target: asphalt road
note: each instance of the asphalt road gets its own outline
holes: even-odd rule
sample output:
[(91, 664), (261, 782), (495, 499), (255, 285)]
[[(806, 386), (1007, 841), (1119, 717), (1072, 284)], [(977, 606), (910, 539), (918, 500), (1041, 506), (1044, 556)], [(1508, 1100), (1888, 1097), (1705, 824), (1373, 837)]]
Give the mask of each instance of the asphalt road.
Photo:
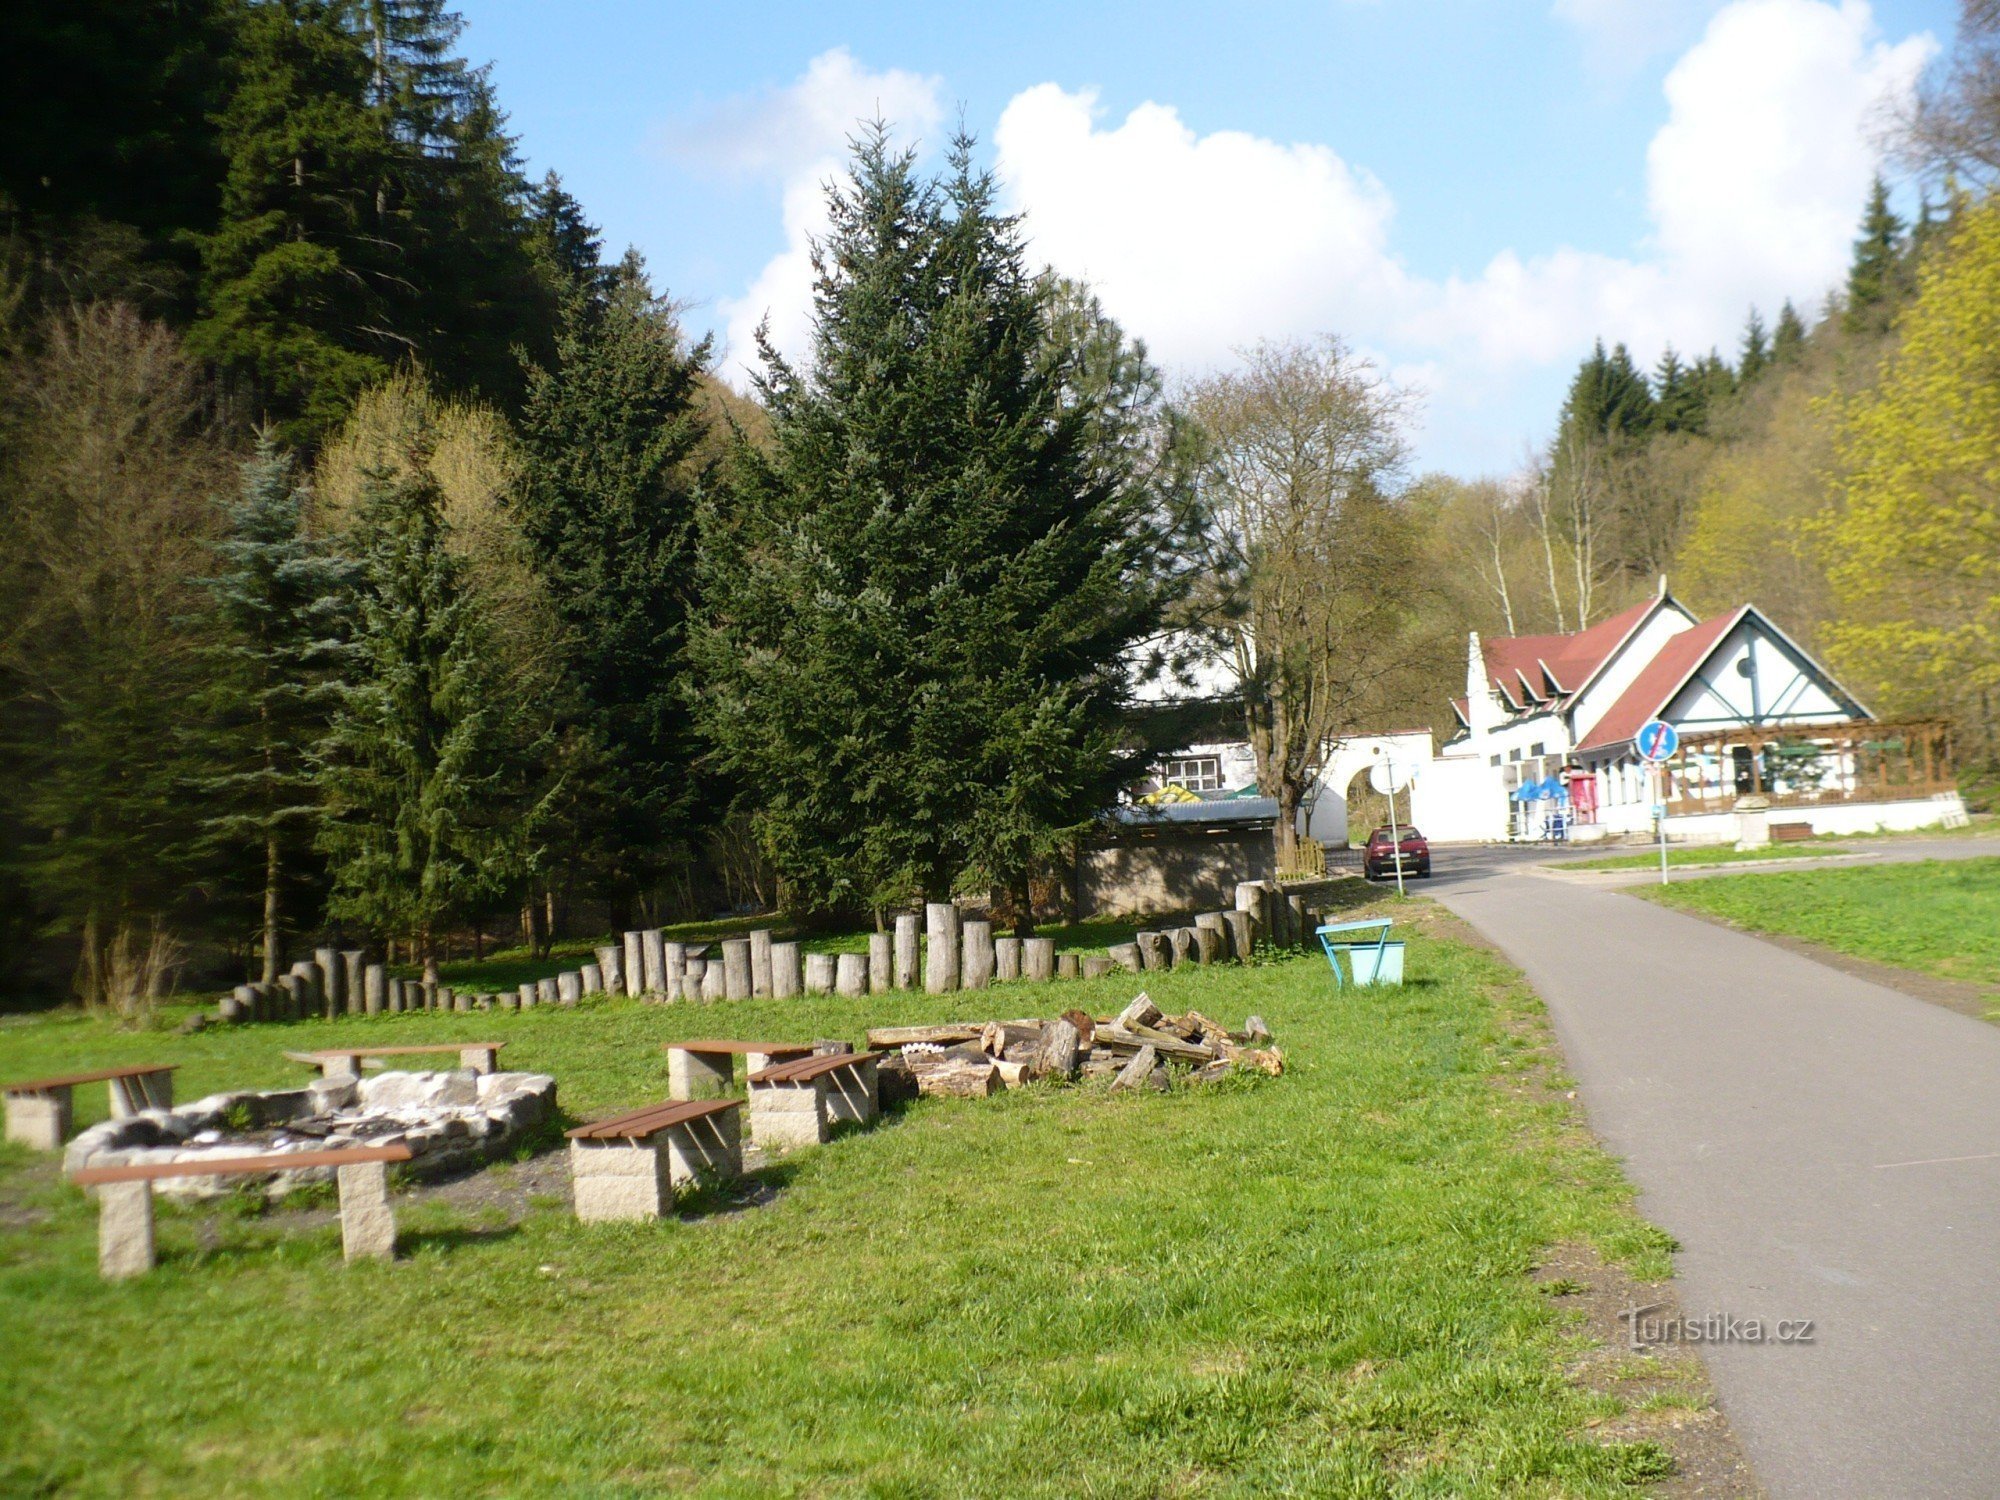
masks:
[[(1546, 1003), (1592, 1125), (1640, 1188), (1642, 1212), (1680, 1240), (1680, 1290), (1686, 1316), (1763, 1320), (1766, 1342), (1716, 1342), (1703, 1348), (1721, 1401), (1769, 1492), (1778, 1497), (2000, 1497), (2000, 1030), (1741, 934), (1610, 890), (1535, 873), (1533, 853), (1439, 849), (1427, 891), (1482, 931), (1524, 971)], [(1768, 1336), (1773, 1320), (1813, 1320), (1812, 1342), (1777, 1343)]]

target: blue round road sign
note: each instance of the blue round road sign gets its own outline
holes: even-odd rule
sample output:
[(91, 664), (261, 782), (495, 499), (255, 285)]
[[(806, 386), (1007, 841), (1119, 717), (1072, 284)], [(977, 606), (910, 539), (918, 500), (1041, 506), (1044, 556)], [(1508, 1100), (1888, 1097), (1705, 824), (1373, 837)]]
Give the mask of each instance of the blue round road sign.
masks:
[(1674, 755), (1679, 747), (1679, 733), (1671, 724), (1655, 719), (1646, 723), (1635, 737), (1635, 745), (1642, 758), (1654, 762), (1664, 761)]

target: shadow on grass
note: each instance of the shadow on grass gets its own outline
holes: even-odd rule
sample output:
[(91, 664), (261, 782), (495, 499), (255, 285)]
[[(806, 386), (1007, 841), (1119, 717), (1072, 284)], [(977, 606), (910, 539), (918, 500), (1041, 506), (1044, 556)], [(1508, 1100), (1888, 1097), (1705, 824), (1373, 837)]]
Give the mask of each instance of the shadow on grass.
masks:
[(420, 1249), (434, 1248), (442, 1252), (473, 1246), (501, 1243), (518, 1235), (521, 1230), (516, 1223), (480, 1226), (474, 1225), (445, 1226), (426, 1229), (399, 1229), (397, 1236), (398, 1256), (406, 1256)]

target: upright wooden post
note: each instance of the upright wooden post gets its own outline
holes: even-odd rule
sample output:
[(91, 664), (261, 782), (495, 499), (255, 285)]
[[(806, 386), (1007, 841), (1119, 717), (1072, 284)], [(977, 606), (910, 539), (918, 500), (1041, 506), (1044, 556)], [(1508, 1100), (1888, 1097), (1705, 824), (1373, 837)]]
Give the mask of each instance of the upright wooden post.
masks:
[(365, 981), (364, 976), (365, 950), (343, 950), (340, 956), (344, 968), (343, 979), (344, 1009), (349, 1015), (365, 1013)]
[(958, 910), (952, 902), (926, 904), (925, 989), (930, 994), (948, 993), (959, 988), (960, 935)]
[(835, 985), (836, 992), (843, 997), (858, 998), (868, 993), (868, 955), (855, 953), (837, 954)]
[(648, 993), (673, 998), (668, 989), (667, 979), (664, 932), (658, 928), (641, 931), (645, 989)]
[(961, 976), (963, 987), (969, 989), (981, 989), (990, 986), (995, 960), (991, 922), (986, 920), (971, 920), (963, 924)]
[(689, 987), (687, 979), (687, 945), (674, 942), (663, 944), (662, 960), (664, 973), (664, 990), (668, 1000), (700, 998), (699, 989)]
[(382, 1013), (386, 1007), (387, 983), (386, 967), (381, 964), (370, 964), (364, 969), (363, 982), (364, 1010), (366, 1014), (373, 1015)]
[(1223, 914), (1230, 936), (1230, 948), (1235, 958), (1240, 962), (1248, 962), (1252, 958), (1255, 938), (1255, 919), (1252, 912), (1238, 909)]
[(1049, 981), (1055, 976), (1055, 944), (1053, 939), (1037, 937), (1024, 940), (1022, 946), (1023, 978), (1032, 981)]
[(622, 975), (625, 995), (631, 998), (638, 998), (644, 992), (642, 938), (638, 931), (628, 931), (623, 934)]
[(752, 995), (752, 964), (751, 945), (747, 938), (726, 940), (722, 943), (725, 978), (725, 997), (734, 1000), (749, 999)]
[(898, 913), (895, 919), (893, 985), (898, 990), (910, 990), (916, 987), (918, 980), (920, 945), (918, 916), (913, 913)]
[(753, 996), (762, 998), (772, 996), (771, 958), (772, 934), (768, 929), (752, 930), (750, 936), (751, 986)]
[(887, 993), (892, 987), (894, 969), (894, 943), (892, 933), (885, 931), (877, 931), (869, 934), (869, 990), (871, 994)]
[(1211, 935), (1212, 946), (1207, 958), (1200, 961), (1208, 962), (1217, 961), (1230, 956), (1228, 927), (1223, 914), (1211, 912), (1197, 915), (1194, 920), (1197, 936), (1197, 944), (1201, 942), (1200, 934), (1205, 932)]
[(836, 962), (834, 954), (809, 953), (804, 956), (805, 962), (805, 990), (807, 994), (822, 995), (832, 992), (836, 976)]
[(995, 977), (999, 982), (1017, 981), (1021, 976), (1022, 966), (1022, 940), (1017, 937), (1002, 937), (994, 939)]
[(615, 996), (623, 993), (621, 950), (618, 945), (602, 945), (594, 949), (604, 991), (607, 995)]
[(803, 988), (801, 950), (797, 941), (773, 942), (771, 950), (772, 972), (772, 997), (778, 999), (798, 998)]

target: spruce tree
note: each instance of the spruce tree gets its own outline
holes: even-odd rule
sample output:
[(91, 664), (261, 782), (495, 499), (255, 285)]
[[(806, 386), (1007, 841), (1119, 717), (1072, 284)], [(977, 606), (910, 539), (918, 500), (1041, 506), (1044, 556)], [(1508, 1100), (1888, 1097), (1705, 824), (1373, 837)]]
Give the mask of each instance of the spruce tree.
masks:
[(587, 790), (576, 789), (580, 858), (592, 882), (622, 909), (656, 879), (695, 820), (693, 765), (697, 751), (682, 683), (687, 620), (693, 594), (694, 454), (707, 429), (696, 404), (709, 344), (687, 345), (666, 300), (656, 296), (636, 255), (628, 255), (600, 300), (588, 278), (573, 285), (564, 299), (554, 359), (548, 369), (532, 369), (519, 435), (525, 458), (517, 509), (556, 610), (568, 629), (570, 684), (580, 699), (581, 726), (606, 756), (606, 767)]
[(1741, 342), (1737, 373), (1739, 384), (1747, 385), (1754, 381), (1772, 361), (1771, 344), (1760, 313), (1753, 307), (1749, 312)]
[(539, 809), (526, 804), (510, 707), (496, 687), (488, 643), (458, 560), (448, 545), (436, 482), (419, 458), (396, 479), (377, 473), (365, 488), (361, 526), (363, 572), (353, 679), (343, 686), (319, 760), (318, 779), (325, 806), (319, 841), (332, 877), (328, 913), (376, 934), (410, 941), (434, 980), (439, 942), (452, 924), (499, 901), (529, 859)]
[(925, 181), (878, 125), (858, 141), (850, 181), (831, 190), (832, 230), (817, 250), (811, 368), (798, 371), (765, 344), (760, 385), (774, 428), (768, 454), (739, 445), (727, 503), (705, 508), (701, 547), (709, 620), (699, 639), (704, 715), (721, 763), (755, 791), (768, 850), (799, 899), (811, 905), (884, 901), (918, 891), (943, 900), (969, 868), (1006, 882), (1099, 812), (1140, 770), (1149, 751), (1128, 739), (1126, 654), (1161, 621), (1159, 497), (1126, 466), (1090, 450), (1091, 419), (1069, 398), (1075, 355), (1050, 343), (1044, 296), (1026, 264), (1017, 222), (996, 212), (992, 179), (971, 169), (969, 141), (956, 141), (946, 177)]
[(1782, 307), (1773, 333), (1771, 355), (1773, 364), (1788, 365), (1796, 361), (1802, 353), (1806, 337), (1806, 329), (1792, 302), (1787, 298)]
[(1654, 368), (1653, 380), (1658, 426), (1665, 432), (1687, 432), (1700, 430), (1703, 414), (1699, 395), (1689, 369), (1669, 345)]
[(1886, 184), (1879, 175), (1874, 179), (1848, 276), (1844, 322), (1849, 332), (1879, 331), (1887, 327), (1891, 312), (1889, 304), (1895, 286), (1904, 228), (1902, 220), (1890, 209)]
[(305, 531), (303, 496), (290, 460), (266, 432), (243, 469), (240, 493), (223, 506), (224, 531), (212, 545), (221, 567), (208, 582), (219, 631), (208, 653), (210, 670), (197, 737), (204, 773), (196, 782), (209, 840), (235, 868), (254, 867), (253, 888), (261, 888), (262, 978), (276, 980), (284, 950), (287, 893), (300, 888), (318, 814), (318, 794), (309, 755), (326, 731), (341, 668), (348, 658), (353, 569)]

